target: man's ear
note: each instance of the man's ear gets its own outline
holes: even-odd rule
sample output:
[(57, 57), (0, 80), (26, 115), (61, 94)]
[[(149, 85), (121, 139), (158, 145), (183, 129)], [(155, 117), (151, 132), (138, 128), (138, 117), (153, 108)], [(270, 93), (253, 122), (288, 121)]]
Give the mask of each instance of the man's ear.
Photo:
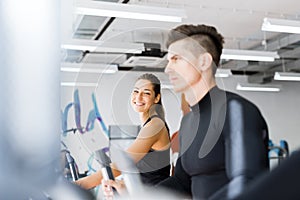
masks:
[(161, 95), (159, 93), (155, 98), (154, 102), (157, 103), (158, 103), (161, 97)]
[(201, 54), (198, 59), (199, 65), (201, 71), (205, 71), (211, 67), (212, 65), (213, 59), (211, 55), (211, 54), (206, 52), (206, 53)]

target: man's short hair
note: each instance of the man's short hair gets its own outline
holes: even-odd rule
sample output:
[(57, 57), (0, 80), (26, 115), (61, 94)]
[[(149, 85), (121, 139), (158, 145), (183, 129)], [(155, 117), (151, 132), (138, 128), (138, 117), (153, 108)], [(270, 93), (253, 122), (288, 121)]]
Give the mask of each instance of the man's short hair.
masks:
[(206, 50), (206, 52), (210, 53), (216, 66), (218, 66), (220, 61), (220, 55), (221, 57), (224, 41), (224, 40), (223, 36), (219, 33), (217, 31), (215, 27), (211, 26), (203, 25), (204, 24), (200, 25), (181, 25), (173, 29), (169, 32), (168, 39), (166, 43), (167, 48), (173, 43), (179, 40), (187, 38), (190, 38), (198, 42), (199, 45)]

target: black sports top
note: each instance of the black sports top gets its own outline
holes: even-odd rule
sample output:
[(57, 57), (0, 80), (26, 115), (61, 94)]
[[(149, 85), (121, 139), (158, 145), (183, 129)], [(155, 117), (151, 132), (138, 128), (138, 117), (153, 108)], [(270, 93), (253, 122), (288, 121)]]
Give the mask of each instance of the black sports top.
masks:
[[(159, 150), (150, 149), (149, 151), (136, 165), (140, 173), (141, 177), (143, 183), (149, 185), (154, 185), (169, 177), (170, 171), (170, 148), (161, 151)], [(143, 126), (144, 126), (149, 122), (150, 122), (152, 118), (156, 117), (160, 117), (157, 115), (153, 115), (145, 122)]]
[(256, 106), (250, 102), (238, 95), (233, 93), (224, 91), (214, 87), (195, 105), (191, 107), (192, 111), (183, 117), (180, 128), (180, 156), (176, 164), (174, 176), (167, 179), (159, 185), (174, 190), (191, 195), (193, 199), (231, 199), (244, 190), (248, 182), (262, 172), (269, 168), (269, 164), (267, 151), (268, 147), (268, 135), (267, 126), (264, 119)]

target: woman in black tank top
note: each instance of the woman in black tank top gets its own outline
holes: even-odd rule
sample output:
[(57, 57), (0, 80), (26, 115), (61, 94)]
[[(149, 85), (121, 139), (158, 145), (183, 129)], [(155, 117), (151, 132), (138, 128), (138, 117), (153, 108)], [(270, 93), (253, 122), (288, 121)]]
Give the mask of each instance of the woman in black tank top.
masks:
[(136, 162), (136, 165), (139, 171), (143, 182), (147, 184), (153, 185), (163, 180), (169, 176), (170, 172), (170, 140), (168, 127), (164, 119), (164, 114), (161, 101), (160, 82), (157, 77), (151, 74), (145, 74), (140, 76), (135, 84), (131, 98), (131, 104), (134, 110), (139, 113), (142, 127), (138, 136), (131, 146), (126, 150), (133, 155)]
[[(142, 182), (149, 185), (153, 185), (163, 180), (169, 176), (170, 172), (170, 141), (169, 130), (164, 118), (164, 113), (161, 101), (161, 91), (159, 78), (152, 74), (144, 74), (137, 79), (131, 95), (131, 104), (134, 110), (139, 113), (141, 124), (141, 128), (137, 137), (127, 150), (127, 152), (133, 159), (141, 175)], [(102, 175), (100, 171), (96, 172), (96, 173), (81, 179), (76, 182), (77, 184), (86, 189), (92, 188), (100, 184), (102, 179)], [(113, 167), (113, 175), (117, 176), (122, 173)]]

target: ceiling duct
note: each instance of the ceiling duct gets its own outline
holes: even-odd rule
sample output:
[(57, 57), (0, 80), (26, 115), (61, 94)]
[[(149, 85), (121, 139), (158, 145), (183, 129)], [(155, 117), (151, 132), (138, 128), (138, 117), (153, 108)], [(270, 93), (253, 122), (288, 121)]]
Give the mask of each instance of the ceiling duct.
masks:
[(161, 44), (159, 43), (144, 43), (144, 47), (145, 51), (143, 51), (141, 56), (145, 56), (158, 57), (163, 57), (166, 53), (167, 52), (162, 52), (161, 49)]
[(122, 65), (125, 66), (133, 67), (138, 66), (151, 67), (164, 68), (166, 63), (165, 64), (166, 59), (157, 57), (149, 56), (131, 56), (130, 58), (125, 61)]
[(158, 43), (144, 43), (144, 46), (145, 50), (140, 54), (127, 54), (128, 58), (128, 59), (119, 66), (119, 70), (125, 70), (144, 71), (164, 71), (164, 69), (167, 63), (167, 60), (165, 56), (167, 52), (162, 52), (161, 49), (161, 45)]
[(248, 76), (248, 82), (251, 83), (263, 84), (272, 82), (274, 75), (274, 73), (271, 73), (262, 72), (258, 73)]

